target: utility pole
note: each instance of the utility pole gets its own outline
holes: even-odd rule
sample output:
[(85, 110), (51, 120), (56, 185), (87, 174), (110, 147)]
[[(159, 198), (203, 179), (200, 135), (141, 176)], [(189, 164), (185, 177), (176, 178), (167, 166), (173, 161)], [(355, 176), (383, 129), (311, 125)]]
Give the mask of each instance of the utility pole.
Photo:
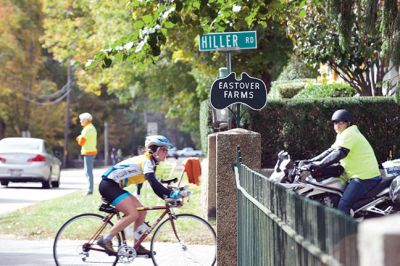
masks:
[(68, 61), (68, 67), (67, 88), (67, 97), (66, 101), (65, 120), (64, 138), (63, 159), (63, 167), (66, 168), (68, 164), (68, 142), (70, 123), (70, 96), (72, 84), (72, 68), (70, 58)]
[(108, 166), (109, 164), (109, 152), (108, 131), (108, 122), (104, 122), (104, 166)]

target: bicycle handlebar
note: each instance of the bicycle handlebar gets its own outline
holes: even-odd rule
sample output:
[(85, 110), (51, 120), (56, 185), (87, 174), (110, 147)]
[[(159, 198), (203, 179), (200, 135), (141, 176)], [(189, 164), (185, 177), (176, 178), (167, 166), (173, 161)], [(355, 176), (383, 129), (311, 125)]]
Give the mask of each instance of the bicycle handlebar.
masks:
[(182, 187), (172, 187), (170, 186), (168, 187), (176, 191), (180, 191), (181, 195), (181, 198), (168, 198), (170, 197), (165, 198), (165, 202), (168, 204), (176, 206), (182, 205), (184, 197), (185, 199), (186, 197), (188, 202), (189, 201), (189, 197), (191, 194), (191, 192), (187, 189), (190, 188), (186, 185)]

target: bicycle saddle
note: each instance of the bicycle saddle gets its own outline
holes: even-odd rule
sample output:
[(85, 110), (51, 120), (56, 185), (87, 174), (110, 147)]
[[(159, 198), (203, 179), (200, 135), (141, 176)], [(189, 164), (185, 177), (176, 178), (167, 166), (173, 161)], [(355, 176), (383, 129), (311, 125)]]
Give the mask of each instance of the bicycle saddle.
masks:
[(108, 213), (117, 213), (117, 211), (114, 207), (114, 206), (110, 205), (112, 204), (104, 198), (102, 198), (103, 202), (100, 206), (99, 209), (99, 211), (102, 211)]

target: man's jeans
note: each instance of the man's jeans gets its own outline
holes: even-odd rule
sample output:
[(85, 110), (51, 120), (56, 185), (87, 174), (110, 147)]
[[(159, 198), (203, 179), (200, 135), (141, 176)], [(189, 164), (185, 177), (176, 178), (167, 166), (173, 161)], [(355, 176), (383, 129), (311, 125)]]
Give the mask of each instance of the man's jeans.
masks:
[(380, 181), (382, 178), (379, 176), (373, 178), (365, 180), (355, 179), (351, 179), (348, 184), (344, 192), (343, 196), (340, 200), (339, 202), (338, 209), (342, 211), (347, 214), (350, 214), (350, 210), (353, 204), (370, 190), (376, 186)]
[(88, 183), (87, 190), (88, 193), (93, 193), (93, 168), (95, 155), (85, 155), (83, 156), (84, 160), (84, 171), (87, 178)]

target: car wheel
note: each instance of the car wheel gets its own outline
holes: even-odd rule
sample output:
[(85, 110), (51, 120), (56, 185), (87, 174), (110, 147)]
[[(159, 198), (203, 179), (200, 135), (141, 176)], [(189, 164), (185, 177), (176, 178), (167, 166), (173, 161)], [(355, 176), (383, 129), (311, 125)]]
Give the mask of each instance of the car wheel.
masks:
[(42, 181), (42, 188), (45, 189), (49, 189), (51, 185), (51, 182), (49, 178), (48, 180)]
[(60, 183), (60, 175), (59, 173), (57, 180), (56, 181), (52, 181), (51, 184), (52, 187), (54, 188), (58, 188)]
[(0, 181), (2, 186), (6, 186), (7, 188), (9, 181), (5, 180), (1, 181)]

